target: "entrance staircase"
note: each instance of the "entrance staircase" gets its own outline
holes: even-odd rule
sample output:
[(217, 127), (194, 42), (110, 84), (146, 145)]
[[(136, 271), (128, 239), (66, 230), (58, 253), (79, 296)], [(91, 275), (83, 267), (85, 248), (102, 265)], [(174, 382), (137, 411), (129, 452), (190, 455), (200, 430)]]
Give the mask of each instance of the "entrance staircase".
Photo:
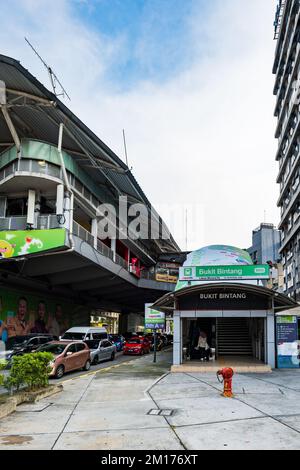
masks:
[(248, 323), (247, 319), (239, 318), (223, 318), (217, 320), (217, 347), (218, 357), (223, 356), (253, 356), (252, 344), (250, 336)]

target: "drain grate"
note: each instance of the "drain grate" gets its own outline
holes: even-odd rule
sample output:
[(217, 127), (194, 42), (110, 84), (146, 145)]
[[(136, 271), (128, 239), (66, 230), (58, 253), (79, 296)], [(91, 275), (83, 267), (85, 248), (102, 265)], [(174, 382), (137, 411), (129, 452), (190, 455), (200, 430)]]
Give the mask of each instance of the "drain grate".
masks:
[(147, 413), (148, 415), (157, 416), (164, 416), (169, 417), (173, 415), (174, 411), (175, 410), (165, 409), (160, 410), (158, 409), (152, 409)]

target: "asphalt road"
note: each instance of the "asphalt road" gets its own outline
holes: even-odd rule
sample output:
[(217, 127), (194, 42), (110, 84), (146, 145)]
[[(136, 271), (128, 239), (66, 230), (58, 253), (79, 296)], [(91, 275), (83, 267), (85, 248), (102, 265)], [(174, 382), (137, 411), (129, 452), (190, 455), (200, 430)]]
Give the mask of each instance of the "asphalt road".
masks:
[[(106, 369), (125, 363), (133, 361), (142, 356), (136, 356), (124, 355), (123, 352), (117, 352), (116, 357), (114, 361), (104, 361), (97, 365), (92, 365), (90, 371), (86, 372), (87, 371), (78, 371), (67, 373), (60, 379), (50, 379), (50, 383), (61, 383), (76, 378), (97, 372), (97, 371)], [(151, 352), (150, 355), (154, 355)]]

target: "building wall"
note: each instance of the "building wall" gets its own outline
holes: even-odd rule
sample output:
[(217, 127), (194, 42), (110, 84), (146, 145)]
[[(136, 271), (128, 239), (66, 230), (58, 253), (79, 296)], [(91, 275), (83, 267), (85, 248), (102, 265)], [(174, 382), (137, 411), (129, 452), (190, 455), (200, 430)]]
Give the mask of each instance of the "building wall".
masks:
[(258, 230), (253, 231), (252, 238), (252, 247), (248, 250), (253, 261), (259, 264), (265, 264), (269, 261), (272, 261), (273, 263), (277, 263), (280, 257), (279, 252), (281, 239), (281, 235), (279, 230), (275, 228), (273, 224), (261, 224)]
[(300, 105), (299, 95), (300, 87), (300, 59), (299, 46), (300, 10), (298, 0), (287, 0), (284, 2), (280, 1), (277, 18), (279, 26), (276, 33), (277, 42), (273, 72), (276, 76), (274, 90), (276, 97), (275, 115), (278, 119), (276, 131), (276, 137), (278, 141), (278, 149), (276, 155), (276, 159), (279, 165), (279, 172), (277, 181), (280, 186), (280, 194), (278, 205), (281, 211), (281, 219), (279, 227), (282, 232), (282, 238), (280, 251), (284, 267), (285, 283), (284, 288), (286, 294), (300, 301), (300, 280), (299, 275), (300, 253)]

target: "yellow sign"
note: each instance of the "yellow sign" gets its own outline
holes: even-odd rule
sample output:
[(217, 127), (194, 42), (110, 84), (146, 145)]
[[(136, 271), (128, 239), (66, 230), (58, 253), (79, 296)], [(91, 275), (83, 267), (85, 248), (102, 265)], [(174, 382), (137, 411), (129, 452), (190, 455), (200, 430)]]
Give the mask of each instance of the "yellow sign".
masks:
[(176, 276), (171, 276), (167, 274), (156, 274), (156, 281), (160, 282), (171, 283), (177, 283), (178, 279)]

